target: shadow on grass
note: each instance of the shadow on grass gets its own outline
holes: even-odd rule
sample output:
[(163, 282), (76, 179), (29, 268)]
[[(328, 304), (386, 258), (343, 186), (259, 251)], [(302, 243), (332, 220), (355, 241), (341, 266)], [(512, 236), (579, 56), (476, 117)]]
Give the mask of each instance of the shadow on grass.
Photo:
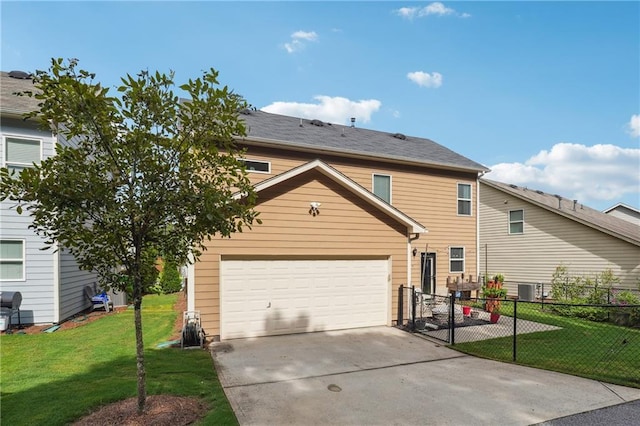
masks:
[[(104, 363), (86, 363), (90, 366), (86, 372), (69, 376), (63, 379), (54, 379), (14, 393), (6, 392), (7, 388), (4, 384), (1, 396), (1, 414), (2, 424), (13, 425), (32, 425), (36, 424), (59, 425), (66, 425), (88, 414), (102, 406), (114, 402), (136, 396), (136, 370), (135, 353), (128, 357), (120, 357)], [(209, 409), (207, 416), (201, 421), (205, 424), (238, 424), (235, 416), (218, 381), (209, 351), (203, 350), (183, 350), (174, 348), (146, 350), (145, 355), (147, 395), (166, 394), (197, 397), (206, 403)], [(3, 374), (3, 382), (7, 379)], [(46, 358), (40, 361), (46, 363)]]

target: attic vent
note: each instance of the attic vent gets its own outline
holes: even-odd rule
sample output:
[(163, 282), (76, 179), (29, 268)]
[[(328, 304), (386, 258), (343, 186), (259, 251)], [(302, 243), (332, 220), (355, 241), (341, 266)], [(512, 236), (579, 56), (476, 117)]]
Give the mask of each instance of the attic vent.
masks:
[(518, 186), (514, 184), (510, 184), (509, 186), (514, 189), (517, 189), (518, 187)]
[(320, 120), (314, 119), (310, 121), (310, 124), (320, 127), (324, 126), (324, 123)]
[(249, 108), (245, 108), (241, 110), (240, 109), (240, 114), (247, 115), (251, 115), (252, 110)]
[(401, 133), (396, 133), (391, 136), (397, 139), (404, 140), (408, 139), (407, 138), (406, 135), (405, 135)]
[(23, 71), (10, 71), (8, 74), (9, 77), (19, 79), (29, 79), (31, 78), (31, 74)]
[(536, 190), (535, 192), (542, 195), (543, 193), (544, 195), (544, 192), (540, 190)]

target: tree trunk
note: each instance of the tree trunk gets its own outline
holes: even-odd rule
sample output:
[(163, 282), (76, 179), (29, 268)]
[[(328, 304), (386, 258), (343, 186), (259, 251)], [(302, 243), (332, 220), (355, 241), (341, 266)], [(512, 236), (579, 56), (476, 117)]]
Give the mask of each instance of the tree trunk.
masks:
[(137, 373), (137, 386), (138, 408), (138, 414), (142, 414), (144, 412), (146, 400), (146, 375), (144, 361), (144, 351), (142, 327), (142, 320), (141, 309), (142, 297), (141, 284), (134, 284), (134, 319), (135, 325), (136, 347)]

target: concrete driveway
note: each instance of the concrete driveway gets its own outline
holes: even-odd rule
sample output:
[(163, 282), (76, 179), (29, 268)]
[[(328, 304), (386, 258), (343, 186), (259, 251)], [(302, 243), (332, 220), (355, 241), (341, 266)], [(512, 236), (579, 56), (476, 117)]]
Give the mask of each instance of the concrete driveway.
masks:
[(446, 348), (435, 342), (389, 327), (375, 327), (347, 331), (325, 332), (235, 340), (214, 344), (212, 352), (221, 383), (240, 423), (244, 425), (314, 425), (318, 424), (361, 425), (484, 425), (529, 425), (573, 414), (640, 399), (640, 390), (607, 384), (563, 374), (476, 358)]

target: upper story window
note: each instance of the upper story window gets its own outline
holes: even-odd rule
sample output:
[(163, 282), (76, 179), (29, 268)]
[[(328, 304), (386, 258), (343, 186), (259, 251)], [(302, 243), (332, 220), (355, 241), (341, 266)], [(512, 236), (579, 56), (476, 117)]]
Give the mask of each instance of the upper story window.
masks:
[(391, 203), (391, 175), (373, 174), (372, 179), (372, 183), (373, 193), (380, 198), (388, 203)]
[(522, 209), (518, 210), (513, 210), (509, 211), (509, 234), (524, 234), (524, 213)]
[(239, 161), (243, 162), (248, 172), (265, 173), (271, 173), (270, 166), (270, 162), (264, 161), (254, 160), (240, 159)]
[(24, 168), (32, 167), (34, 163), (39, 164), (41, 161), (42, 154), (41, 141), (36, 139), (31, 139), (12, 137), (5, 137), (5, 164), (8, 169), (10, 174), (19, 174)]
[(0, 280), (7, 281), (11, 281), (24, 280), (25, 273), (24, 270), (24, 240), (0, 240)]
[(472, 195), (471, 193), (472, 189), (471, 184), (461, 183), (457, 183), (457, 211), (458, 215), (470, 216), (472, 211)]
[(463, 273), (465, 270), (465, 251), (464, 247), (449, 247), (450, 273)]

